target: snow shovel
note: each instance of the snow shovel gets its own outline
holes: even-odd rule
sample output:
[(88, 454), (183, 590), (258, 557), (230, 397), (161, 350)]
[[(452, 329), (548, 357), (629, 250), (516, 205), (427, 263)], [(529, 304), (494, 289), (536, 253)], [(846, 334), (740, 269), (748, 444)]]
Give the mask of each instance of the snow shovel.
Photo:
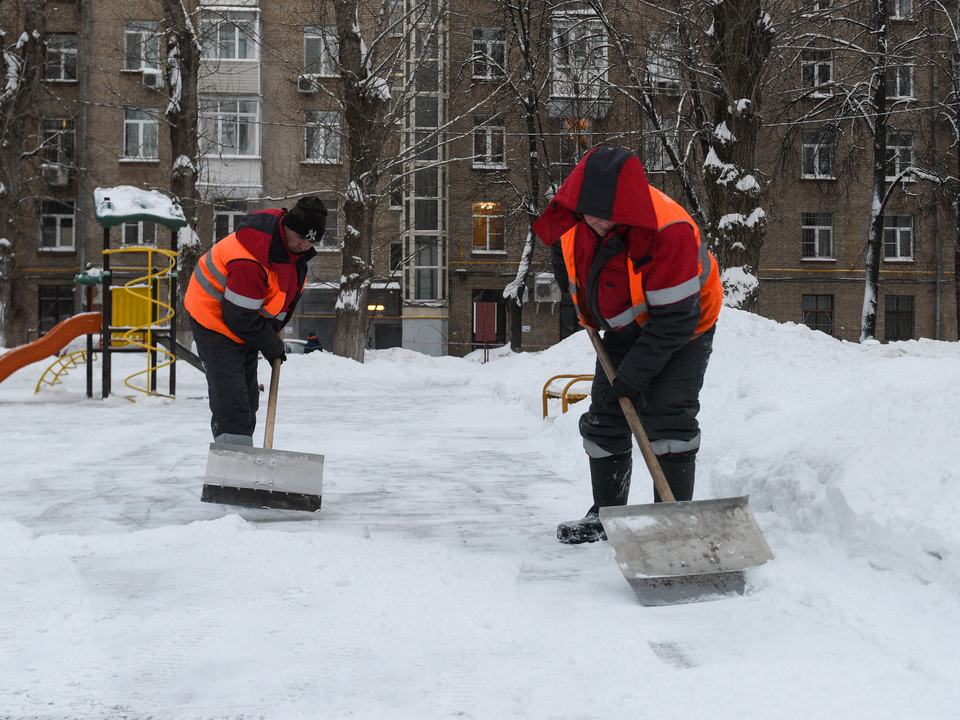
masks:
[(210, 444), (206, 473), (201, 499), (205, 502), (255, 508), (266, 508), (315, 512), (321, 508), (323, 456), (296, 452), (281, 451), (272, 449), (281, 360), (273, 360), (263, 448), (217, 443)]
[[(642, 604), (647, 606), (668, 605), (714, 599), (744, 592), (745, 585), (744, 572), (774, 557), (748, 505), (748, 496), (698, 501), (676, 501), (631, 401), (621, 396), (619, 401), (639, 446), (662, 503), (600, 508), (600, 518), (622, 573)], [(596, 329), (586, 328), (609, 382), (615, 381), (616, 373)]]

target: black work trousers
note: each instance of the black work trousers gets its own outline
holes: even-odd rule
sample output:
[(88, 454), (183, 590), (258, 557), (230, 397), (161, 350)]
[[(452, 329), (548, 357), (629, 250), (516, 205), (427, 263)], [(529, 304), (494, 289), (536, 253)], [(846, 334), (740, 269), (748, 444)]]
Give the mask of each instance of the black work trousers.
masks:
[[(713, 344), (714, 326), (675, 352), (662, 369), (651, 381), (644, 395), (644, 407), (636, 409), (656, 455), (695, 453), (699, 448), (700, 434), (697, 416), (700, 407), (699, 396)], [(632, 433), (618, 402), (605, 403), (605, 394), (610, 385), (598, 359), (592, 388), (590, 409), (580, 418), (580, 430), (588, 456), (599, 458), (630, 452), (632, 448)], [(614, 367), (618, 366), (637, 339), (640, 326), (604, 333), (603, 341)]]
[(214, 442), (251, 446), (256, 423), (256, 415), (259, 405), (259, 386), (257, 377), (258, 351), (243, 343), (239, 343), (198, 323), (191, 317), (191, 325), (198, 353), (204, 367), (208, 386), (209, 404), (212, 413), (211, 426)]

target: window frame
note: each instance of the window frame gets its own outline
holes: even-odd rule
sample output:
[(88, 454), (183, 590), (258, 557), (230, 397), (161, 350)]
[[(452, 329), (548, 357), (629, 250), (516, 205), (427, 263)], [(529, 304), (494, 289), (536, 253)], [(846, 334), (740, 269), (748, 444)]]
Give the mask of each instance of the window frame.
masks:
[[(812, 330), (825, 333), (831, 337), (835, 337), (835, 297), (831, 294), (801, 294), (801, 322)], [(806, 307), (811, 299), (814, 306), (811, 308)], [(830, 307), (820, 307), (822, 302)]]
[(124, 47), (122, 72), (141, 72), (145, 69), (151, 69), (156, 70), (160, 68), (161, 49), (159, 27), (159, 22), (150, 20), (124, 20)]
[[(901, 21), (910, 19), (914, 11), (914, 5), (913, 0), (888, 0), (887, 9), (888, 7), (888, 19), (893, 20)], [(903, 6), (908, 6), (906, 12), (903, 12)]]
[[(886, 156), (886, 181), (891, 182), (907, 167), (913, 165), (914, 143), (914, 133), (895, 131), (887, 131)], [(916, 178), (908, 173), (901, 178), (901, 182), (911, 182)], [(894, 172), (889, 171), (892, 162)], [(908, 157), (904, 161), (904, 154), (909, 153)]]
[[(334, 78), (339, 77), (339, 71), (337, 67), (339, 60), (339, 39), (336, 26), (304, 26), (303, 51), (304, 74), (311, 77), (320, 78)], [(312, 58), (308, 49), (313, 41), (317, 42), (318, 51), (316, 58)]]
[(304, 163), (316, 165), (333, 165), (341, 163), (340, 150), (340, 134), (341, 130), (340, 115), (338, 111), (314, 110), (305, 112), (304, 139)]
[[(914, 262), (915, 245), (914, 216), (910, 214), (884, 214), (883, 241), (883, 262)], [(909, 246), (909, 253), (903, 255), (904, 235)], [(893, 247), (896, 254), (888, 254), (888, 249)], [(909, 223), (900, 225), (905, 218)]]
[(320, 241), (313, 247), (319, 252), (340, 252), (342, 249), (342, 239), (340, 231), (340, 202), (338, 198), (321, 197), (321, 199), (327, 209), (327, 214), (324, 234)]
[[(75, 287), (71, 285), (56, 285), (40, 284), (37, 289), (38, 311), (38, 336), (42, 337), (60, 322), (74, 315), (76, 304)], [(52, 309), (52, 314), (46, 311)]]
[[(258, 99), (243, 97), (212, 97), (201, 101), (200, 120), (201, 132), (200, 136), (201, 154), (208, 157), (247, 159), (258, 159), (260, 155), (260, 121), (261, 107)], [(236, 129), (238, 142), (245, 129), (254, 147), (250, 153), (228, 153), (223, 151), (224, 128), (232, 125)], [(254, 108), (253, 112), (240, 110), (242, 104), (251, 104)], [(230, 105), (235, 105), (237, 110), (224, 109)]]
[[(221, 10), (208, 6), (204, 8), (206, 16), (201, 20), (202, 38), (202, 49), (201, 56), (203, 60), (218, 62), (259, 63), (261, 35), (260, 28), (260, 12), (258, 8), (228, 9)], [(227, 47), (222, 41), (226, 25), (234, 28), (229, 47), (233, 49), (233, 54), (225, 54), (223, 50)], [(244, 44), (250, 48), (250, 52), (240, 57), (240, 48)], [(244, 27), (250, 28), (248, 33), (243, 32)]]
[[(40, 201), (39, 216), (39, 241), (38, 250), (42, 252), (72, 252), (76, 250), (76, 207), (72, 198), (65, 201), (51, 198), (45, 198)], [(53, 245), (44, 245), (45, 224), (48, 219), (53, 219), (55, 236)], [(62, 239), (64, 227), (68, 225), (70, 229), (70, 245), (64, 244)], [(54, 212), (61, 208), (70, 210), (70, 212)]]
[[(45, 38), (44, 74), (43, 81), (48, 82), (78, 82), (78, 35), (74, 33), (50, 33)], [(54, 44), (55, 38), (65, 42), (62, 46)], [(52, 69), (58, 70), (55, 75), (50, 74)]]
[[(832, 261), (836, 259), (834, 253), (834, 220), (833, 213), (811, 212), (801, 212), (801, 261)], [(827, 235), (828, 255), (821, 252), (825, 233)], [(812, 255), (807, 252), (808, 247), (813, 249)], [(823, 224), (824, 219), (829, 219), (829, 224)]]
[[(75, 163), (76, 143), (76, 124), (74, 118), (42, 118), (41, 123), (40, 135), (41, 139), (40, 157), (42, 164), (66, 167), (73, 167)], [(52, 127), (54, 123), (61, 123), (61, 127), (57, 128)]]
[[(473, 228), (471, 254), (506, 254), (505, 214), (505, 207), (503, 203), (497, 202), (474, 202), (472, 206)], [(482, 224), (483, 245), (479, 246), (477, 242), (479, 229)], [(496, 224), (500, 224), (497, 230)]]
[[(141, 220), (140, 221), (124, 222), (121, 226), (121, 242), (124, 247), (158, 246), (158, 223)], [(145, 241), (146, 231), (148, 227), (152, 227), (153, 231), (153, 241)], [(128, 234), (131, 229), (135, 229), (136, 235), (136, 242), (128, 242)]]
[[(823, 130), (801, 131), (801, 179), (831, 180), (835, 179), (833, 164), (833, 138), (825, 138), (826, 134)], [(826, 174), (822, 173), (822, 168), (825, 159), (829, 167)], [(812, 168), (812, 172), (807, 172), (808, 158)]]
[[(494, 116), (474, 115), (473, 142), (473, 149), (472, 168), (477, 169), (507, 169), (506, 156), (506, 125), (503, 116)], [(482, 146), (483, 154), (478, 153), (478, 142)], [(499, 144), (499, 155), (495, 150)]]
[[(571, 12), (556, 13), (551, 17), (550, 58), (550, 96), (556, 98), (589, 99), (597, 100), (606, 97), (609, 68), (608, 41), (602, 21), (590, 10), (581, 13)], [(589, 29), (573, 40), (565, 39), (569, 31), (583, 27)], [(602, 41), (597, 43), (586, 52), (579, 46), (596, 37), (602, 37)], [(602, 57), (593, 57), (597, 50)]]
[[(155, 161), (159, 159), (159, 116), (147, 109), (131, 107), (124, 107), (122, 148), (121, 161)], [(137, 154), (133, 155), (127, 153), (130, 146), (130, 133), (132, 129), (136, 129), (137, 139)], [(143, 117), (128, 117), (132, 113), (138, 113)], [(148, 141), (152, 141), (152, 148), (153, 154), (148, 154), (151, 149)], [(147, 137), (152, 129), (152, 138)]]
[[(895, 101), (913, 100), (916, 99), (915, 93), (914, 70), (915, 66), (912, 62), (907, 64), (894, 66), (888, 66), (885, 71), (884, 80), (887, 92), (887, 99)], [(908, 85), (907, 92), (903, 92), (904, 85)], [(891, 91), (891, 85), (895, 86)]]
[[(473, 26), (472, 75), (472, 79), (476, 81), (488, 81), (495, 80), (505, 77), (506, 57), (506, 41), (503, 29), (498, 27), (487, 27)], [(485, 70), (478, 73), (478, 68)]]
[[(813, 97), (829, 97), (832, 93), (831, 87), (833, 83), (833, 51), (829, 49), (817, 48), (804, 48), (801, 52), (800, 58), (801, 80), (801, 87), (805, 90), (810, 90)], [(826, 80), (820, 80), (821, 71), (825, 66), (828, 76)]]
[[(884, 341), (889, 342), (903, 341), (915, 339), (916, 329), (916, 301), (914, 296), (908, 295), (886, 295), (884, 299)], [(904, 327), (904, 322), (907, 318), (909, 327), (908, 337), (899, 331)], [(901, 308), (900, 304), (909, 305), (909, 308)], [(891, 308), (892, 300), (895, 307)]]
[[(410, 270), (413, 281), (413, 301), (436, 301), (442, 299), (441, 277), (441, 259), (440, 238), (434, 234), (418, 235), (411, 237), (414, 249), (410, 261)], [(428, 256), (426, 262), (421, 262), (424, 258), (424, 252), (432, 249), (432, 257)], [(427, 284), (435, 291), (427, 293), (425, 288)], [(429, 278), (429, 283), (425, 283), (421, 280)]]

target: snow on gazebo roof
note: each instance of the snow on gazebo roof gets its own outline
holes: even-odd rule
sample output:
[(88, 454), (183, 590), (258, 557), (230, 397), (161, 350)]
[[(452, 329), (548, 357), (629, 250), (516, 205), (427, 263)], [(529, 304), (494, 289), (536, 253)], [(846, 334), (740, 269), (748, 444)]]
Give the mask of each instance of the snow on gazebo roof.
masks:
[(157, 191), (149, 191), (131, 186), (118, 186), (110, 188), (95, 188), (94, 193), (94, 211), (97, 221), (106, 229), (126, 222), (147, 221), (161, 224), (172, 230), (176, 230), (187, 225), (181, 206), (167, 196)]

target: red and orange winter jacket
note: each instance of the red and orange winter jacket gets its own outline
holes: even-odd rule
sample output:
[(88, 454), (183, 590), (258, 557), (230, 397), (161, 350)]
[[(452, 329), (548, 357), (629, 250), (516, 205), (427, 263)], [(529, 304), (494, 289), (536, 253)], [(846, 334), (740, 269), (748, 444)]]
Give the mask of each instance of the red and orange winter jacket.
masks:
[(185, 298), (185, 308), (198, 323), (235, 341), (253, 346), (269, 360), (283, 355), (283, 344), (277, 333), (289, 320), (302, 293), (307, 271), (307, 262), (317, 253), (313, 248), (301, 255), (294, 255), (287, 249), (281, 219), (285, 211), (270, 209), (248, 214), (241, 219), (235, 232), (223, 238), (201, 258), (191, 278)]
[[(648, 185), (640, 160), (624, 149), (601, 147), (589, 152), (568, 177), (532, 229), (552, 250), (554, 273), (562, 291), (571, 293), (582, 325), (610, 331), (638, 332), (635, 346), (621, 364), (619, 375), (629, 384), (642, 389), (658, 373), (675, 350), (715, 325), (723, 299), (717, 262), (700, 241), (699, 229), (684, 209), (666, 195)], [(586, 214), (618, 223), (606, 237), (600, 238), (582, 219)]]

